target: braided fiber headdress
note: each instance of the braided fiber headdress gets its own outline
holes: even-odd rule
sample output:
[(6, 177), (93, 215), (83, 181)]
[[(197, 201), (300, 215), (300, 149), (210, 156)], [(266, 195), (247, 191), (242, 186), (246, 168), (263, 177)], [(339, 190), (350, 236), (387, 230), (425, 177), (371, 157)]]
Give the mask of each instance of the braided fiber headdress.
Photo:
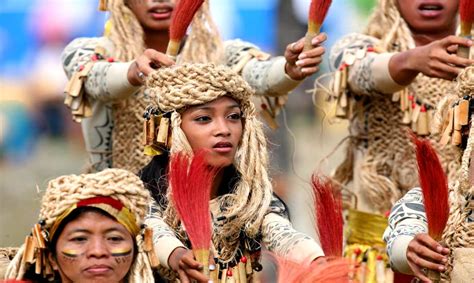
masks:
[[(148, 258), (143, 249), (143, 239), (140, 230), (149, 206), (150, 196), (139, 177), (125, 170), (119, 169), (106, 169), (96, 174), (68, 175), (59, 177), (50, 181), (42, 200), (39, 218), (41, 225), (41, 230), (50, 236), (44, 237), (46, 242), (51, 241), (53, 231), (67, 215), (81, 203), (89, 202), (88, 206), (97, 207), (109, 213), (125, 226), (135, 239), (138, 247), (138, 253), (129, 273), (128, 282), (153, 282), (153, 276)], [(19, 251), (9, 266), (6, 275), (7, 279), (22, 279), (26, 270), (26, 262), (23, 254), (27, 251), (23, 244)], [(119, 213), (115, 214), (105, 208), (108, 206), (98, 200), (104, 199), (118, 208)], [(90, 200), (97, 203), (90, 205)], [(120, 217), (125, 213), (124, 219)], [(123, 221), (128, 219), (128, 223)], [(42, 268), (46, 267), (44, 263)]]
[[(444, 279), (450, 281), (454, 265), (456, 264), (453, 251), (458, 248), (474, 248), (474, 223), (471, 218), (474, 210), (474, 186), (470, 183), (469, 171), (472, 164), (472, 151), (474, 147), (474, 124), (472, 120), (474, 117), (471, 110), (469, 116), (470, 125), (469, 134), (465, 149), (463, 155), (461, 169), (456, 178), (451, 186), (450, 203), (451, 207), (448, 222), (443, 236), (443, 240), (451, 251), (449, 258), (447, 271), (443, 275)], [(470, 100), (474, 99), (474, 65), (463, 70), (457, 77), (456, 94), (455, 96), (445, 108), (452, 107), (453, 102), (458, 101), (469, 97)], [(447, 109), (440, 108), (440, 113), (446, 115)]]
[[(113, 167), (126, 169), (136, 173), (150, 162), (150, 157), (143, 155), (143, 146), (141, 142), (141, 133), (142, 115), (145, 108), (154, 102), (143, 92), (143, 88), (138, 94), (114, 106), (114, 121), (112, 155), (113, 161)], [(112, 42), (115, 48), (114, 57), (120, 61), (131, 61), (141, 55), (146, 48), (144, 41), (144, 31), (134, 14), (125, 4), (125, 0), (107, 0), (107, 8), (110, 12), (111, 29), (107, 36)], [(177, 61), (184, 62), (220, 62), (222, 55), (222, 43), (216, 26), (213, 22), (209, 10), (209, 1), (206, 1), (196, 15), (191, 27), (191, 33)]]
[[(266, 142), (261, 123), (256, 117), (255, 108), (250, 98), (254, 92), (241, 76), (224, 66), (217, 66), (213, 64), (186, 64), (169, 68), (163, 68), (151, 74), (147, 81), (147, 86), (154, 97), (160, 110), (164, 112), (171, 112), (172, 141), (170, 149), (171, 153), (181, 151), (192, 153), (191, 147), (184, 133), (180, 128), (181, 120), (180, 110), (187, 106), (203, 104), (224, 96), (228, 96), (239, 102), (243, 113), (244, 123), (242, 138), (235, 157), (234, 166), (241, 176), (233, 192), (217, 198), (220, 206), (226, 208), (223, 216), (227, 219), (216, 239), (218, 243), (224, 247), (220, 252), (221, 259), (225, 261), (233, 258), (242, 229), (249, 237), (256, 237), (270, 203), (272, 192), (272, 186), (267, 173), (268, 160)], [(177, 229), (179, 224), (169, 194), (171, 190), (168, 190), (168, 206), (165, 212), (165, 221), (172, 227)]]

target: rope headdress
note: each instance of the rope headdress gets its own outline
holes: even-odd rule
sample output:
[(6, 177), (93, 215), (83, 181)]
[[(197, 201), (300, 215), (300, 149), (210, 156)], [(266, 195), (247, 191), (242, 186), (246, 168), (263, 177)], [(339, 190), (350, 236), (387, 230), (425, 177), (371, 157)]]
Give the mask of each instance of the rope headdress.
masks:
[(93, 207), (103, 210), (113, 217), (127, 229), (135, 239), (138, 249), (136, 258), (129, 272), (128, 282), (154, 282), (151, 266), (156, 264), (151, 263), (150, 248), (145, 246), (145, 241), (148, 242), (152, 239), (147, 240), (145, 234), (150, 237), (148, 228), (140, 231), (149, 206), (150, 198), (149, 192), (144, 187), (139, 177), (127, 171), (120, 169), (107, 169), (101, 172), (93, 174), (71, 175), (62, 176), (50, 181), (42, 200), (38, 224), (33, 228), (32, 236), (28, 236), (26, 240), (10, 264), (6, 274), (6, 279), (22, 279), (29, 265), (34, 264), (36, 273), (47, 277), (55, 276), (46, 256), (49, 251), (50, 242), (55, 236), (56, 230), (61, 223), (71, 212), (80, 207)]
[[(233, 164), (240, 175), (240, 179), (231, 193), (219, 197), (218, 202), (225, 210), (222, 215), (226, 220), (219, 234), (214, 236), (223, 247), (220, 256), (223, 261), (232, 259), (238, 244), (241, 230), (251, 237), (256, 237), (270, 203), (272, 192), (272, 186), (267, 173), (268, 160), (265, 137), (263, 131), (261, 122), (257, 119), (254, 106), (250, 99), (253, 94), (253, 90), (243, 78), (226, 67), (212, 64), (185, 64), (183, 65), (160, 69), (149, 76), (147, 84), (150, 93), (155, 99), (160, 111), (166, 113), (171, 113), (171, 142), (170, 153), (183, 152), (192, 153), (192, 149), (184, 133), (180, 127), (181, 123), (180, 110), (188, 106), (204, 104), (223, 96), (228, 96), (240, 103), (240, 107), (243, 113), (244, 125), (242, 137)], [(178, 228), (179, 223), (170, 200), (165, 213), (165, 220), (171, 227)], [(167, 200), (171, 199), (168, 190)]]

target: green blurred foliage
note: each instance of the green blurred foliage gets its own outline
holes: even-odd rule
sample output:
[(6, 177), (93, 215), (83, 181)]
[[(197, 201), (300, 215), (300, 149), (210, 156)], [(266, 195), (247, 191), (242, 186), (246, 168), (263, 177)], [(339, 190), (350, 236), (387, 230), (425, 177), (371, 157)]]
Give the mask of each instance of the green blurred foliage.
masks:
[(359, 10), (362, 13), (368, 15), (372, 10), (377, 0), (352, 0), (354, 1), (356, 6)]

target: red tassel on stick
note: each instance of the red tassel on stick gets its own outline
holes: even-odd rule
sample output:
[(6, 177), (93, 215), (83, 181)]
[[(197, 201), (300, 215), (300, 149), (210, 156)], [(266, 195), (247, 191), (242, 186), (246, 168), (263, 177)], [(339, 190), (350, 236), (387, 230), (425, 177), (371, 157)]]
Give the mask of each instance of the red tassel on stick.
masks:
[(318, 282), (348, 283), (349, 279), (350, 263), (345, 259), (340, 257), (325, 261), (311, 261), (295, 262), (272, 254), (272, 256), (276, 261), (278, 269), (278, 283), (320, 283)]
[(210, 197), (210, 190), (215, 174), (215, 170), (209, 167), (205, 159), (205, 152), (196, 153), (194, 157), (190, 157), (181, 151), (171, 157), (169, 171), (169, 181), (172, 191), (172, 197), (175, 207), (190, 239), (195, 256), (198, 261), (203, 264), (204, 270), (204, 274), (209, 275), (209, 253), (212, 231), (209, 205)]
[(170, 39), (166, 53), (169, 56), (173, 58), (177, 56), (181, 42), (195, 14), (202, 5), (205, 0), (180, 0), (176, 7), (171, 20), (170, 29)]
[(441, 240), (442, 234), (447, 222), (449, 214), (448, 186), (446, 176), (436, 153), (429, 140), (423, 139), (419, 139), (414, 134), (412, 138), (416, 148), (416, 153), (420, 185), (422, 189), (424, 201), (425, 210), (427, 218), (429, 235), (437, 241)]
[[(460, 0), (459, 7), (459, 12), (461, 21), (460, 28), (460, 36), (467, 38), (469, 38), (473, 35), (471, 33), (472, 27), (474, 20), (474, 0)], [(457, 55), (464, 58), (469, 58), (470, 49), (469, 47), (459, 46), (458, 49)]]
[(312, 47), (311, 41), (316, 35), (320, 33), (320, 29), (325, 18), (328, 12), (330, 6), (332, 2), (331, 0), (312, 0), (310, 5), (309, 14), (308, 25), (308, 29), (306, 34), (304, 51), (310, 50)]
[(329, 179), (320, 177), (313, 173), (312, 180), (312, 184), (314, 203), (316, 212), (318, 232), (322, 248), (326, 256), (338, 257), (342, 257), (343, 241), (343, 227), (342, 204), (342, 197), (340, 192), (336, 190)]

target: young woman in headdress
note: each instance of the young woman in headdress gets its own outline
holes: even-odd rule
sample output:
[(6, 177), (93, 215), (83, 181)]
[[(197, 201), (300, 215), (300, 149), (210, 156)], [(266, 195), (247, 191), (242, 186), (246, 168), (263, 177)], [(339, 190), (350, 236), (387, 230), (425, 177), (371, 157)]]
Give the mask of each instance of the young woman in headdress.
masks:
[(462, 127), (462, 138), (461, 147), (463, 151), (462, 165), (455, 178), (451, 180), (449, 200), (450, 206), (450, 215), (440, 244), (428, 234), (428, 225), (422, 192), (420, 188), (414, 188), (393, 205), (389, 220), (389, 226), (384, 233), (384, 239), (387, 243), (387, 248), (393, 268), (416, 276), (424, 282), (430, 282), (425, 270), (432, 270), (443, 273), (442, 278), (451, 282), (464, 282), (474, 277), (473, 261), (474, 251), (474, 216), (473, 212), (474, 206), (474, 166), (473, 161), (474, 130), (472, 118), (474, 113), (472, 108), (474, 96), (474, 66), (470, 66), (461, 72), (456, 81), (455, 94), (447, 97), (440, 103), (434, 127), (444, 128), (448, 126), (441, 123), (448, 117), (450, 110), (460, 103), (468, 101), (471, 106), (470, 110), (466, 113), (469, 124)]
[[(123, 0), (100, 0), (102, 9), (110, 12), (110, 17), (104, 37), (96, 38), (80, 38), (75, 40), (66, 47), (62, 56), (65, 71), (71, 80), (66, 90), (67, 94), (66, 102), (72, 110), (76, 121), (81, 121), (87, 150), (94, 171), (109, 167), (124, 168), (136, 172), (149, 162), (141, 153), (144, 149), (140, 142), (141, 116), (144, 108), (151, 103), (142, 86), (145, 78), (154, 68), (173, 65), (174, 61), (164, 55), (169, 39), (169, 28), (171, 15), (178, 0), (147, 1)], [(276, 107), (282, 107), (285, 96), (305, 78), (318, 70), (325, 49), (320, 44), (326, 39), (323, 33), (313, 40), (313, 49), (303, 53), (303, 40), (288, 45), (284, 56), (269, 58), (254, 45), (238, 40), (233, 40), (222, 43), (209, 13), (208, 1), (206, 1), (198, 12), (192, 27), (192, 31), (178, 57), (178, 61), (205, 62), (221, 63), (236, 69), (252, 86), (258, 95), (277, 97)]]
[(296, 260), (308, 259), (313, 260), (323, 255), (321, 248), (313, 239), (294, 230), (288, 219), (288, 213), (284, 205), (272, 192), (272, 185), (267, 172), (268, 160), (266, 142), (261, 123), (257, 118), (254, 104), (250, 101), (253, 91), (241, 76), (226, 67), (209, 64), (187, 64), (168, 68), (162, 68), (150, 75), (147, 82), (147, 91), (156, 101), (158, 113), (171, 120), (170, 141), (163, 154), (155, 156), (141, 173), (142, 179), (151, 191), (157, 204), (146, 222), (154, 231), (155, 248), (165, 273), (172, 277), (178, 275), (182, 283), (193, 279), (206, 283), (207, 278), (198, 271), (199, 265), (194, 259), (187, 238), (171, 200), (167, 171), (170, 155), (183, 151), (189, 154), (203, 150), (207, 151), (206, 161), (209, 165), (220, 168), (213, 183), (210, 196), (211, 200), (210, 204), (213, 226), (213, 237), (212, 241), (215, 251), (216, 263), (225, 268), (232, 267), (244, 256), (249, 259), (253, 258), (253, 266), (257, 271), (261, 268), (257, 256), (262, 245), (281, 256)]
[[(43, 197), (38, 222), (32, 230), (32, 234), (28, 236), (9, 266), (6, 273), (6, 279), (29, 280), (36, 282), (48, 282), (53, 279), (58, 282), (155, 282), (153, 276), (150, 259), (157, 259), (152, 254), (151, 233), (145, 233), (144, 219), (149, 207), (150, 195), (137, 175), (121, 169), (108, 169), (94, 174), (72, 175), (61, 176), (50, 181)], [(148, 241), (148, 247), (144, 244)]]

